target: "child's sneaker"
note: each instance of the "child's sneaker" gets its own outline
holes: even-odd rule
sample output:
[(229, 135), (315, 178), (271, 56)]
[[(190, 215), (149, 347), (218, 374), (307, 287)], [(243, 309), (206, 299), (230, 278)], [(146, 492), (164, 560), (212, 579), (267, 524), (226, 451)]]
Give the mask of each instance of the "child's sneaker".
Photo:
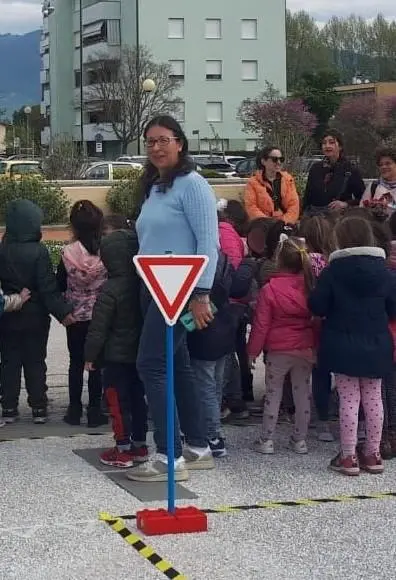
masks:
[(5, 423), (7, 424), (11, 424), (18, 420), (19, 418), (19, 413), (17, 409), (3, 409), (2, 413), (2, 417)]
[(329, 423), (326, 421), (319, 421), (318, 420), (317, 429), (318, 440), (322, 442), (334, 442), (334, 437), (330, 429)]
[(254, 442), (252, 449), (258, 453), (266, 455), (270, 455), (274, 454), (274, 447), (273, 440), (265, 440), (261, 438), (260, 438)]
[(148, 460), (148, 450), (146, 446), (138, 447), (132, 446), (130, 450), (121, 450), (116, 447), (104, 451), (100, 456), (100, 462), (105, 465), (121, 468), (131, 468), (137, 463), (142, 463)]
[(296, 441), (292, 436), (289, 441), (289, 447), (297, 454), (307, 454), (308, 450), (307, 445), (305, 440)]
[(209, 445), (212, 453), (213, 458), (219, 458), (224, 457), (228, 454), (227, 453), (225, 446), (225, 442), (223, 438), (222, 437), (218, 437), (209, 441)]
[(381, 474), (384, 470), (384, 465), (380, 453), (376, 453), (368, 456), (362, 454), (359, 458), (360, 468), (365, 471), (372, 474)]
[(47, 409), (45, 408), (35, 408), (33, 409), (32, 410), (32, 415), (33, 423), (36, 424), (43, 424), (47, 422)]
[(360, 470), (358, 460), (356, 456), (351, 456), (343, 457), (341, 451), (336, 457), (332, 459), (329, 465), (329, 469), (331, 469), (337, 472), (347, 476), (357, 476), (360, 474)]
[(5, 426), (6, 425), (5, 421), (4, 421), (0, 419), (0, 428)]

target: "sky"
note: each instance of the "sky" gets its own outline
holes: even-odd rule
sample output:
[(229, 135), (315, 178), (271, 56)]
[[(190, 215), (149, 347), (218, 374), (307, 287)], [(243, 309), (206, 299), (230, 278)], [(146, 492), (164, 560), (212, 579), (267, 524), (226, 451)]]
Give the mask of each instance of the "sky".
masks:
[[(324, 22), (329, 19), (332, 15), (346, 16), (353, 12), (362, 16), (368, 19), (375, 17), (378, 12), (382, 12), (387, 18), (396, 19), (396, 2), (393, 0), (359, 0), (315, 0), (287, 0), (288, 8), (294, 11), (303, 9), (311, 13), (314, 18), (320, 22)], [(0, 34), (8, 33), (21, 34), (39, 28), (41, 24), (41, 8), (42, 0), (0, 0)], [(267, 0), (270, 4), (271, 0)]]

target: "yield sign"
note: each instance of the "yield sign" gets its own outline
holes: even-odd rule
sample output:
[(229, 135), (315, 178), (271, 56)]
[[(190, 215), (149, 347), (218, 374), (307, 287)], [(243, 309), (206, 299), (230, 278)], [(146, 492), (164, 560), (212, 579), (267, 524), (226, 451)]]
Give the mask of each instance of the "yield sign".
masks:
[(204, 270), (209, 260), (207, 256), (195, 255), (154, 255), (148, 256), (136, 255), (133, 259), (138, 272), (145, 283), (152, 297), (155, 301), (167, 324), (171, 326), (175, 325), (192, 292)]

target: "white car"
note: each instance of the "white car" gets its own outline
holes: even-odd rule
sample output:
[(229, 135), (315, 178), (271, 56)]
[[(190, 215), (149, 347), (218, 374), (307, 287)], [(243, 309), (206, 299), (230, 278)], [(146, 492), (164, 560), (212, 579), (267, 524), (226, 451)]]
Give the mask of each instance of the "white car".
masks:
[(134, 168), (139, 169), (143, 169), (143, 165), (139, 163), (125, 162), (100, 162), (94, 164), (87, 168), (83, 174), (83, 179), (89, 180), (93, 180), (114, 181), (114, 169), (121, 168), (129, 169)]
[(224, 161), (229, 164), (235, 169), (238, 162), (242, 161), (246, 159), (246, 157), (240, 156), (224, 156)]

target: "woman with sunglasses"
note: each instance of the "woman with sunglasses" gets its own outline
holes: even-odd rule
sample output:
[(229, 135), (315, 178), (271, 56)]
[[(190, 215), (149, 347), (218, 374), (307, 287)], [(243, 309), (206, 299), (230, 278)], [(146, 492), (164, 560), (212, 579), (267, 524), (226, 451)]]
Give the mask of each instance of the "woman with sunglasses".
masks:
[(279, 148), (274, 146), (269, 146), (259, 152), (256, 159), (257, 167), (257, 171), (248, 181), (245, 191), (244, 199), (245, 207), (250, 219), (262, 218), (263, 217), (281, 219), (286, 223), (295, 224), (299, 217), (300, 209), (299, 198), (293, 177), (285, 171), (281, 170), (284, 158)]
[[(168, 252), (178, 255), (208, 255), (209, 262), (190, 300), (189, 308), (194, 318), (197, 330), (206, 328), (213, 318), (210, 302), (210, 293), (215, 276), (218, 257), (219, 242), (216, 200), (213, 192), (207, 181), (194, 171), (194, 166), (188, 154), (188, 141), (178, 122), (171, 117), (165, 115), (153, 118), (145, 128), (144, 135), (148, 159), (142, 179), (143, 204), (136, 225), (140, 255), (160, 255)], [(143, 283), (141, 289), (141, 304), (144, 318), (136, 364), (137, 369), (144, 386), (149, 408), (154, 425), (154, 438), (157, 450), (157, 459), (129, 470), (128, 478), (135, 481), (148, 482), (167, 481), (166, 379), (166, 325), (161, 313)], [(175, 479), (179, 482), (188, 478), (188, 470), (210, 469), (215, 466), (208, 442), (206, 425), (199, 388), (195, 381), (188, 354), (186, 330), (179, 321), (174, 328), (175, 399)], [(178, 419), (186, 440), (186, 445), (183, 451)]]
[(322, 151), (324, 159), (313, 164), (309, 172), (303, 203), (304, 214), (314, 215), (334, 210), (341, 210), (350, 205), (358, 205), (365, 190), (365, 186), (359, 169), (345, 157), (343, 137), (337, 130), (328, 130), (322, 138)]

